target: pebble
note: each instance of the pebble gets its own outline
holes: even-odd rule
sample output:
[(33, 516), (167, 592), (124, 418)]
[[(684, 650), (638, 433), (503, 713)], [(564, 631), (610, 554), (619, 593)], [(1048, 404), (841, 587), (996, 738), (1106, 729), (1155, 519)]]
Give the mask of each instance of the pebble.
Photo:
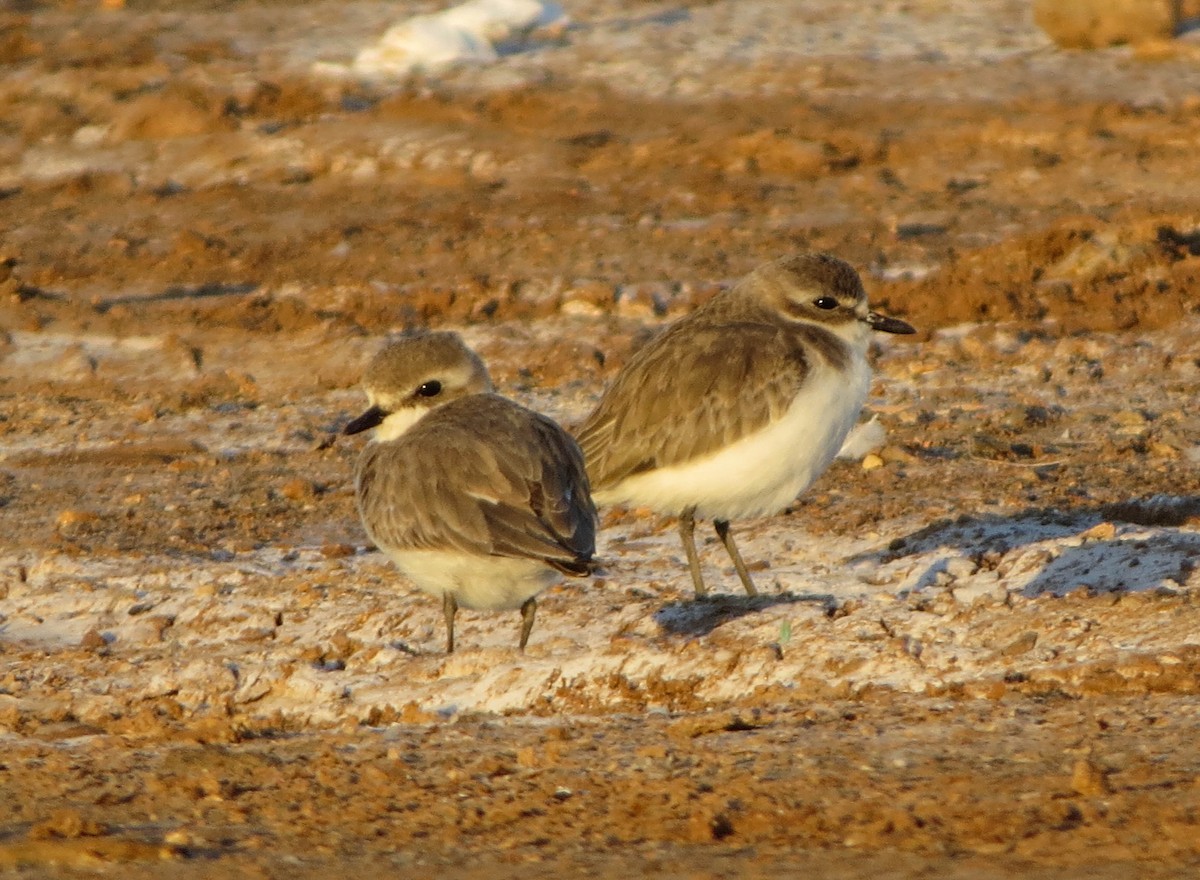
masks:
[(1116, 526), (1110, 522), (1102, 522), (1092, 527), (1081, 533), (1079, 537), (1084, 540), (1105, 541), (1110, 540), (1116, 535)]
[(1062, 48), (1091, 49), (1114, 45), (1171, 39), (1178, 28), (1178, 6), (1175, 0), (1033, 0), (1033, 16), (1036, 24)]
[(570, 316), (593, 317), (599, 317), (605, 312), (601, 307), (593, 303), (583, 299), (568, 299), (562, 303), (561, 310), (562, 314)]
[(954, 586), (951, 590), (951, 594), (956, 602), (966, 605), (971, 605), (981, 601), (990, 600), (999, 602), (1003, 601), (1007, 594), (1007, 589), (997, 582), (976, 580)]
[(956, 580), (961, 580), (966, 578), (975, 573), (977, 567), (973, 560), (967, 557), (960, 556), (956, 557), (952, 557), (946, 560), (944, 569), (946, 573)]
[(616, 313), (621, 316), (646, 318), (666, 315), (671, 298), (671, 293), (666, 284), (659, 282), (646, 282), (619, 285), (616, 290)]
[(93, 627), (86, 631), (80, 640), (80, 647), (87, 649), (98, 649), (106, 647), (108, 643), (104, 636), (97, 628)]
[(919, 458), (915, 455), (902, 448), (895, 446), (885, 446), (879, 452), (880, 457), (887, 463), (902, 464), (914, 464), (919, 462)]
[(77, 526), (90, 524), (100, 521), (100, 516), (94, 512), (82, 509), (68, 509), (61, 512), (56, 519), (56, 524), (59, 529), (69, 529)]
[(193, 833), (184, 828), (178, 828), (166, 833), (163, 838), (164, 843), (172, 846), (183, 847), (194, 846), (197, 839)]
[(1089, 759), (1079, 759), (1074, 765), (1070, 784), (1073, 791), (1084, 796), (1097, 796), (1109, 793), (1111, 789), (1107, 777), (1107, 772)]
[(305, 501), (310, 500), (316, 496), (316, 487), (312, 482), (303, 478), (297, 477), (288, 481), (281, 486), (279, 491), (281, 495), (289, 500), (296, 501)]
[(1015, 657), (1027, 653), (1035, 647), (1038, 640), (1038, 636), (1036, 632), (1030, 631), (1024, 633), (1003, 647), (1000, 651), (1001, 656), (1008, 657)]

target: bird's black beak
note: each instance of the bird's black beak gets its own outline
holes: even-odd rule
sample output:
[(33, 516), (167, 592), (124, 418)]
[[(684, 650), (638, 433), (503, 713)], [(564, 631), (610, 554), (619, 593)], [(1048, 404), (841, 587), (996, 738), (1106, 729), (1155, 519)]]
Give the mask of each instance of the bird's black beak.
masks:
[(378, 406), (372, 406), (346, 425), (342, 433), (346, 435), (353, 435), (375, 427), (382, 423), (387, 413)]
[(875, 312), (870, 312), (867, 319), (867, 323), (873, 330), (895, 334), (907, 335), (916, 333), (916, 329), (906, 322), (896, 318), (885, 316)]

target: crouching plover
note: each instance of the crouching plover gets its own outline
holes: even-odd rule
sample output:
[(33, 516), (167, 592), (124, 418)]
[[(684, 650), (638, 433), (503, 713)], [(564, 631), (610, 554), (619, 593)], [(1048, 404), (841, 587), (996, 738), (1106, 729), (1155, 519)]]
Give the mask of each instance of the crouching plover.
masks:
[(538, 592), (562, 574), (581, 576), (591, 573), (597, 520), (580, 451), (574, 440), (553, 421), (496, 394), (484, 363), (452, 332), (430, 332), (398, 339), (387, 346), (369, 363), (362, 383), (371, 406), (343, 429), (347, 435), (375, 428), (374, 438), (359, 456), (355, 476), (358, 509), (368, 536), (418, 588), (443, 600), (448, 653), (454, 650), (454, 619), (458, 607), (490, 610), (521, 609), (520, 647), (524, 650), (533, 625)]
[(759, 267), (744, 280), (664, 330), (622, 368), (578, 434), (597, 503), (644, 506), (678, 519), (696, 595), (706, 594), (694, 540), (694, 518), (710, 517), (747, 593), (757, 592), (730, 532), (730, 520), (781, 512), (828, 467), (857, 419), (871, 384), (867, 352), (872, 331), (906, 334), (916, 332), (908, 323), (870, 311), (860, 278), (850, 265), (828, 254), (797, 254)]

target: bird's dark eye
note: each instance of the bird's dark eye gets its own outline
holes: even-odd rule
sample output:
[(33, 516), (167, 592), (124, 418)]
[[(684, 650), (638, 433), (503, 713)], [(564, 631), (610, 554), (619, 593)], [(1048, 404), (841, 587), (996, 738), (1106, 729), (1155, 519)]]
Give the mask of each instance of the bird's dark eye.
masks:
[(420, 396), (427, 397), (433, 397), (438, 395), (442, 389), (442, 384), (436, 380), (430, 380), (419, 386), (416, 393)]
[(831, 310), (837, 307), (838, 303), (835, 298), (828, 296), (824, 296), (815, 300), (813, 304), (820, 309), (827, 310)]

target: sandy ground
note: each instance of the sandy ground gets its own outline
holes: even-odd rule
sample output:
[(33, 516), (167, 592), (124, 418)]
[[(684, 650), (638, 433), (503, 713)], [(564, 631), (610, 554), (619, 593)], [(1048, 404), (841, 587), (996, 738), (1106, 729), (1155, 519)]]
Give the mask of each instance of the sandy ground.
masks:
[[(1088, 54), (1059, 53), (1032, 27), (1025, 2), (600, 2), (575, 10), (568, 31), (507, 48), (498, 64), (390, 82), (331, 75), (403, 14), (433, 7), (409, 3), (130, 2), (124, 10), (30, 1), (0, 18), (0, 866), (28, 876), (314, 877), (356, 871), (484, 878), (522, 874), (1005, 878), (1180, 877), (1200, 868), (1200, 410), (1194, 403), (1200, 368), (1200, 39)], [(805, 248), (830, 250), (859, 266), (876, 305), (919, 326), (918, 337), (882, 340), (868, 412), (882, 446), (841, 461), (784, 515), (734, 525), (764, 596), (747, 599), (710, 532), (700, 553), (717, 597), (696, 603), (672, 523), (639, 511), (605, 513), (601, 575), (546, 591), (528, 651), (516, 652), (517, 615), (460, 614), (459, 653), (444, 657), (438, 605), (410, 589), (366, 542), (354, 513), (350, 472), (361, 443), (333, 435), (360, 407), (359, 370), (389, 332), (422, 325), (457, 328), (486, 357), (503, 392), (574, 425), (638, 343), (764, 260)]]

